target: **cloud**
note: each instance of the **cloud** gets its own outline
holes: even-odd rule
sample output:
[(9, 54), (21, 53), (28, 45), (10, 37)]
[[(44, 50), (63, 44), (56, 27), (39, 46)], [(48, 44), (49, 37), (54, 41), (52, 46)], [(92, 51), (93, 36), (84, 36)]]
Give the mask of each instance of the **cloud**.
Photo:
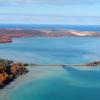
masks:
[(100, 17), (98, 16), (53, 16), (39, 15), (27, 15), (23, 14), (25, 15), (21, 14), (23, 15), (17, 14), (14, 15), (14, 14), (7, 15), (9, 14), (6, 15), (5, 13), (4, 15), (0, 14), (0, 23), (16, 23), (14, 24), (19, 23), (17, 24), (23, 23), (28, 24), (26, 23), (31, 24), (38, 23), (42, 24), (40, 23), (45, 24), (45, 23), (48, 24), (55, 24), (53, 23), (58, 24), (86, 24), (84, 25), (88, 24), (92, 25), (91, 24), (93, 25), (94, 24), (99, 24), (100, 20)]
[(84, 4), (82, 5), (87, 4), (91, 4), (89, 5), (93, 4), (97, 4), (100, 3), (100, 0), (0, 0), (0, 5), (8, 5), (6, 4), (14, 5), (28, 5), (32, 4), (30, 5), (38, 4), (42, 4), (55, 5), (71, 5)]
[[(18, 23), (22, 22), (27, 23), (40, 23), (38, 22), (45, 23), (68, 23), (66, 24), (73, 23), (71, 24), (80, 23), (84, 24), (89, 23), (100, 24), (100, 15), (99, 11), (100, 7), (100, 0), (0, 0), (0, 22), (4, 23), (8, 22), (8, 23), (12, 22), (13, 23)], [(81, 6), (82, 5), (84, 6)]]

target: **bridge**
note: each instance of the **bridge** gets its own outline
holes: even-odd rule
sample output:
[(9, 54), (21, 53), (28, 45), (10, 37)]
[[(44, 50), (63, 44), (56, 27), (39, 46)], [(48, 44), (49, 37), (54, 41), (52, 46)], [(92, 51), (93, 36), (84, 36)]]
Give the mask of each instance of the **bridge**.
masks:
[(100, 61), (96, 61), (92, 62), (83, 64), (28, 64), (31, 66), (62, 66), (60, 67), (69, 66), (77, 66), (90, 67), (95, 67), (100, 66)]
[(80, 66), (85, 67), (96, 67), (94, 66), (89, 66), (82, 64), (29, 64), (29, 66), (35, 66), (33, 67), (38, 66), (56, 66), (54, 67), (58, 66), (62, 67), (67, 66), (78, 66), (82, 67)]

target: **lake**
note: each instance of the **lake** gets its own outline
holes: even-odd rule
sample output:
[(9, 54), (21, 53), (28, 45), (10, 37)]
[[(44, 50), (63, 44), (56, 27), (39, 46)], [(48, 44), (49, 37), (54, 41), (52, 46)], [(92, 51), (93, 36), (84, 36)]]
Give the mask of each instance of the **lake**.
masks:
[[(49, 67), (51, 66), (41, 66), (35, 67), (29, 66), (28, 69), (29, 69), (29, 73), (18, 78), (3, 90), (0, 90), (0, 100), (99, 100), (100, 98), (100, 68), (93, 68), (73, 67), (71, 66), (63, 68), (58, 66), (54, 67), (55, 66)], [(12, 43), (0, 44), (0, 57), (3, 58), (8, 59), (12, 59), (16, 61), (20, 61), (29, 63), (42, 64), (79, 64), (93, 61), (98, 60), (100, 60), (100, 38), (96, 37), (59, 37), (55, 38), (43, 37), (34, 37), (28, 38), (30, 37), (26, 38), (15, 38)]]

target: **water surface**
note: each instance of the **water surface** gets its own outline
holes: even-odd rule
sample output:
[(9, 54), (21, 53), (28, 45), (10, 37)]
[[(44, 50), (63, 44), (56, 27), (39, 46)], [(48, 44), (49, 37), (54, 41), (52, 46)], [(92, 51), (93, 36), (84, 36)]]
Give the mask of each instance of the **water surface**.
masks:
[[(52, 66), (52, 67), (47, 66), (33, 67), (29, 66), (29, 73), (23, 76), (18, 78), (15, 82), (12, 83), (3, 90), (0, 90), (0, 100), (99, 100), (100, 98), (100, 69), (98, 68), (93, 68), (91, 69), (87, 68), (75, 67), (69, 66), (64, 68), (60, 67), (56, 67)], [(13, 43), (1, 44), (0, 45), (0, 56), (3, 58), (14, 59), (15, 61), (19, 61), (31, 63), (42, 64), (71, 64), (84, 63), (89, 61), (100, 60), (100, 47), (99, 42), (100, 44), (100, 38), (94, 37), (68, 37), (58, 38), (36, 37), (34, 38), (15, 38)]]

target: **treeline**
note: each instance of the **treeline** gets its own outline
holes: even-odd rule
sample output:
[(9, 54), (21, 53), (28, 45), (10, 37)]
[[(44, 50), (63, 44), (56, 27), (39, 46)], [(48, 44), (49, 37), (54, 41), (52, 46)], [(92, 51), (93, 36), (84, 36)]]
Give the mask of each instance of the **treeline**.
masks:
[(27, 65), (28, 67), (28, 64), (24, 64), (20, 62), (16, 63), (14, 61), (10, 60), (0, 59), (0, 88), (2, 88), (12, 81), (19, 75), (21, 75), (27, 73), (28, 71), (26, 67)]

